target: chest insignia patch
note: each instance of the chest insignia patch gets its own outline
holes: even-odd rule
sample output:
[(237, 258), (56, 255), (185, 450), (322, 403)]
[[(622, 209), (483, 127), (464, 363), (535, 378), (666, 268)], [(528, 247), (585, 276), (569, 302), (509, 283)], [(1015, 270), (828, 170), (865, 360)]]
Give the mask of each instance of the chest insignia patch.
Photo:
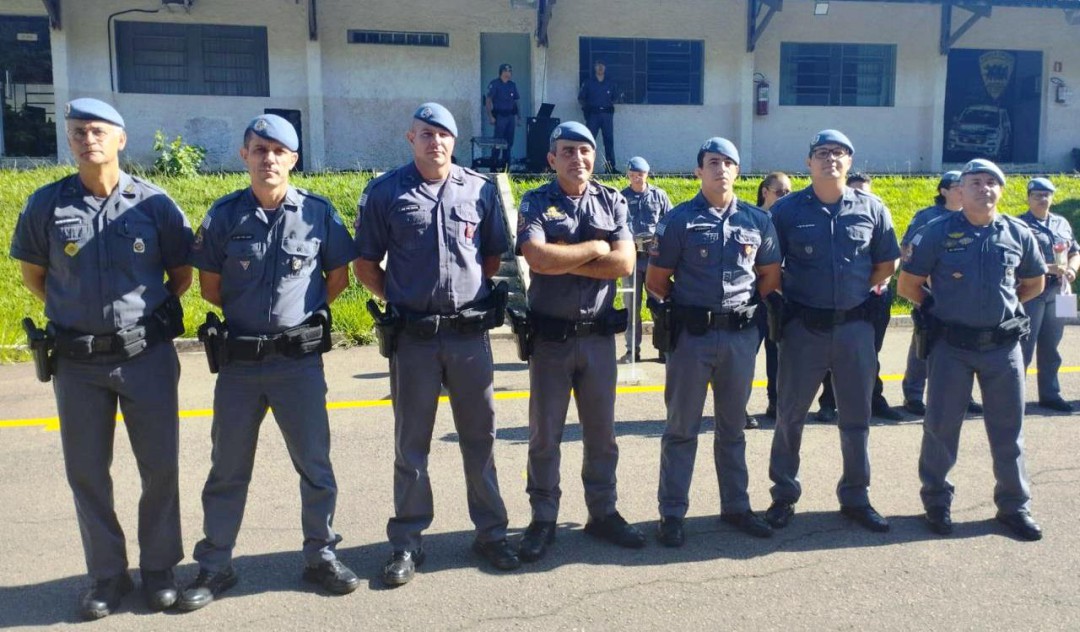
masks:
[(753, 256), (755, 250), (753, 244), (743, 244), (743, 253), (745, 257), (749, 258)]
[(814, 251), (814, 249), (812, 245), (806, 245), (804, 249), (807, 255), (808, 254), (812, 254)]
[(79, 250), (79, 246), (75, 243), (70, 243), (70, 242), (65, 245), (64, 250), (65, 254), (69, 256), (74, 256)]
[(960, 279), (964, 277), (963, 273), (959, 272), (953, 272), (951, 276), (955, 279)]
[(300, 270), (302, 266), (302, 260), (298, 258), (293, 258), (290, 264), (292, 271), (296, 272)]
[(707, 258), (708, 256), (708, 248), (704, 247), (699, 248), (699, 253), (702, 258)]
[(133, 251), (138, 254), (144, 253), (146, 249), (144, 240), (141, 238), (136, 238), (133, 244)]
[(549, 206), (544, 213), (544, 218), (551, 220), (560, 220), (566, 217), (565, 213), (561, 212), (556, 206)]
[(467, 224), (464, 228), (464, 234), (466, 239), (473, 239), (475, 234), (476, 228), (476, 224)]
[(974, 239), (970, 237), (963, 237), (958, 240), (958, 243), (965, 246), (970, 244), (973, 243)]
[(958, 239), (963, 237), (966, 235), (962, 232), (955, 232), (954, 233), (950, 233), (949, 232), (948, 237), (955, 239)]
[(242, 260), (239, 262), (242, 269), (242, 270), (246, 271), (249, 267), (250, 263), (250, 260)]

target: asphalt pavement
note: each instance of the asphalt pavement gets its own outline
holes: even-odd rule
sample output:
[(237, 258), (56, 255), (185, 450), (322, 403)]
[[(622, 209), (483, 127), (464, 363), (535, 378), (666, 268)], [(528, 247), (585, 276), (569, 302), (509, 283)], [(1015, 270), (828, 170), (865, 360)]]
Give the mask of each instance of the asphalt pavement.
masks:
[[(563, 494), (558, 537), (544, 560), (505, 574), (486, 568), (469, 548), (473, 535), (467, 511), (460, 455), (448, 403), (441, 403), (429, 457), (436, 507), (434, 524), (424, 539), (428, 559), (412, 583), (393, 590), (383, 588), (377, 576), (389, 552), (384, 529), (392, 508), (393, 425), (386, 361), (371, 347), (336, 350), (326, 356), (334, 464), (340, 489), (335, 526), (343, 537), (338, 555), (367, 581), (349, 596), (329, 596), (301, 581), (299, 483), (272, 417), (265, 421), (235, 562), (241, 582), (215, 603), (193, 614), (149, 613), (137, 592), (126, 598), (119, 612), (92, 626), (112, 630), (631, 630), (688, 629), (818, 630), (823, 629), (1080, 630), (1080, 511), (1079, 418), (1029, 407), (1025, 432), (1034, 514), (1045, 530), (1044, 540), (1031, 544), (1012, 539), (994, 519), (993, 480), (985, 433), (978, 417), (966, 421), (954, 482), (956, 532), (948, 538), (931, 534), (922, 523), (917, 468), (921, 421), (908, 415), (901, 423), (874, 419), (870, 437), (873, 472), (872, 503), (893, 522), (889, 534), (868, 533), (840, 517), (834, 490), (840, 473), (839, 434), (833, 425), (808, 424), (802, 447), (803, 496), (793, 523), (769, 540), (751, 539), (718, 521), (719, 504), (708, 415), (699, 447), (684, 549), (666, 549), (654, 542), (660, 438), (664, 429), (663, 371), (650, 348), (634, 371), (624, 368), (617, 402), (620, 512), (651, 536), (647, 548), (627, 552), (583, 534), (586, 515), (580, 478), (582, 452), (577, 414), (571, 405), (563, 445)], [(65, 479), (51, 387), (35, 381), (31, 364), (0, 366), (0, 627), (54, 627), (76, 622), (76, 598), (87, 582), (71, 494)], [(200, 492), (209, 468), (213, 380), (200, 353), (182, 353), (181, 504), (187, 557), (177, 571), (183, 583), (198, 572), (189, 554), (201, 534)], [(515, 540), (530, 519), (525, 484), (528, 431), (528, 373), (507, 339), (494, 340), (498, 431), (496, 459)], [(121, 426), (113, 468), (116, 502), (133, 566), (137, 568), (136, 517), (139, 477)], [(769, 505), (767, 470), (772, 424), (747, 432), (752, 504), (760, 512)], [(897, 406), (910, 329), (893, 328), (881, 356), (887, 398)], [(1080, 400), (1080, 328), (1069, 327), (1061, 347), (1066, 360), (1061, 379), (1066, 400)], [(764, 412), (765, 388), (759, 380), (754, 387), (749, 411)], [(1035, 377), (1028, 376), (1029, 401), (1034, 399)], [(764, 379), (764, 355), (758, 361), (757, 378)]]

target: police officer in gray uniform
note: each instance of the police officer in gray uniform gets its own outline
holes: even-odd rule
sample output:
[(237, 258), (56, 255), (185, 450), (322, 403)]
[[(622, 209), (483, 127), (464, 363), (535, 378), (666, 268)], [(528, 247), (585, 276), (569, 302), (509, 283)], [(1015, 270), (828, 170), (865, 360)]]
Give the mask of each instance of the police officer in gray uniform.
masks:
[(1038, 403), (1042, 407), (1059, 412), (1071, 413), (1074, 407), (1061, 397), (1058, 373), (1062, 360), (1057, 348), (1064, 334), (1064, 321), (1056, 316), (1055, 305), (1056, 296), (1061, 293), (1062, 284), (1075, 281), (1080, 262), (1080, 250), (1069, 223), (1064, 217), (1049, 212), (1056, 188), (1048, 178), (1038, 177), (1028, 181), (1027, 190), (1029, 210), (1018, 218), (1029, 226), (1035, 238), (1049, 271), (1046, 277), (1046, 289), (1037, 297), (1024, 303), (1024, 311), (1031, 319), (1031, 334), (1021, 342), (1025, 369), (1029, 366), (1033, 358), (1037, 356)]
[(633, 289), (631, 305), (634, 327), (626, 330), (626, 353), (619, 362), (640, 361), (642, 326), (640, 315), (646, 271), (649, 262), (648, 247), (651, 243), (659, 220), (673, 207), (666, 191), (648, 183), (650, 168), (648, 163), (643, 157), (637, 156), (630, 159), (628, 166), (629, 185), (621, 191), (627, 202), (630, 228), (638, 254), (634, 273), (623, 280), (624, 287), (629, 287)]
[(617, 372), (614, 335), (626, 327), (625, 312), (614, 311), (615, 279), (626, 276), (633, 268), (635, 252), (627, 221), (627, 201), (614, 189), (591, 181), (596, 147), (592, 133), (581, 123), (567, 122), (556, 127), (550, 136), (548, 162), (556, 173), (556, 180), (527, 192), (521, 200), (516, 248), (530, 266), (531, 281), (528, 291), (528, 310), (535, 338), (530, 361), (530, 430), (527, 489), (533, 517), (522, 538), (519, 555), (525, 562), (541, 559), (554, 538), (560, 498), (560, 446), (572, 389), (582, 430), (584, 461), (581, 472), (589, 516), (584, 532), (627, 548), (644, 547), (645, 537), (616, 511), (616, 469), (619, 454), (614, 431), (614, 409)]
[(162, 189), (120, 170), (119, 153), (127, 143), (123, 119), (114, 108), (96, 99), (79, 98), (65, 105), (67, 139), (79, 172), (34, 191), (18, 219), (9, 254), (20, 261), (24, 283), (43, 303), (55, 340), (53, 375), (67, 478), (73, 492), (88, 572), (94, 584), (81, 598), (79, 612), (84, 619), (98, 619), (112, 613), (134, 586), (128, 571), (125, 537), (114, 510), (110, 471), (118, 403), (142, 480), (138, 530), (143, 595), (152, 611), (170, 608), (178, 597), (172, 568), (183, 558), (178, 497), (178, 358), (170, 340), (184, 329), (178, 299), (191, 285), (191, 269), (187, 262), (193, 235), (184, 214)]
[[(947, 477), (956, 461), (966, 399), (955, 395), (970, 392), (974, 378), (978, 378), (985, 403), (985, 420), (996, 482), (994, 497), (998, 517), (1019, 539), (1040, 540), (1042, 532), (1030, 515), (1030, 484), (1025, 470), (1022, 432), (1024, 413), (1024, 369), (1020, 340), (1029, 328), (1020, 304), (1040, 296), (1047, 270), (1034, 236), (1024, 222), (1000, 213), (997, 208), (1006, 177), (992, 161), (975, 159), (965, 165), (962, 171), (963, 210), (934, 220), (912, 239), (898, 283), (898, 292), (913, 302), (932, 333), (928, 357), (928, 400), (919, 465), (921, 495), (929, 528), (942, 536), (953, 531), (950, 509), (955, 489)], [(928, 279), (933, 292), (932, 302), (923, 285)]]
[(495, 150), (492, 157), (499, 165), (508, 166), (510, 161), (516, 126), (520, 124), (519, 103), (520, 95), (515, 83), (511, 80), (512, 72), (512, 66), (506, 62), (499, 66), (499, 77), (489, 82), (485, 103), (490, 122), (494, 127), (494, 136), (506, 141), (507, 147), (503, 151)]
[(661, 219), (648, 270), (647, 288), (659, 300), (672, 299), (677, 340), (666, 366), (665, 400), (668, 413), (661, 449), (658, 540), (668, 547), (682, 546), (685, 540), (683, 521), (689, 505), (689, 495), (705, 398), (710, 383), (714, 393), (714, 456), (720, 494), (722, 520), (755, 537), (771, 537), (771, 526), (750, 509), (744, 435), (745, 409), (751, 390), (758, 339), (754, 312), (760, 307), (758, 298), (776, 291), (780, 284), (780, 256), (774, 228), (767, 213), (736, 198), (733, 188), (739, 173), (739, 153), (729, 140), (716, 137), (708, 139), (698, 151), (696, 175), (702, 183), (699, 194)]
[[(960, 211), (962, 206), (962, 193), (960, 189), (960, 171), (946, 171), (939, 181), (937, 188), (938, 193), (934, 199), (935, 205), (917, 211), (910, 222), (901, 242), (901, 253), (910, 252), (911, 242), (921, 229), (931, 221), (947, 213)], [(907, 412), (919, 416), (925, 415), (926, 408), (923, 400), (926, 380), (926, 362), (917, 358), (915, 338), (914, 334), (909, 348), (906, 367), (902, 384), (902, 390), (904, 398), (903, 407)], [(972, 399), (969, 403), (967, 412), (973, 414), (982, 414), (983, 408)]]
[(775, 529), (789, 524), (802, 491), (798, 476), (802, 433), (807, 411), (826, 370), (832, 370), (844, 471), (836, 488), (843, 515), (872, 531), (888, 531), (889, 524), (869, 503), (870, 470), (868, 439), (871, 397), (876, 370), (872, 298), (868, 298), (868, 290), (890, 278), (900, 253), (889, 212), (879, 198), (845, 186), (845, 179), (852, 162), (853, 144), (844, 134), (835, 130), (822, 130), (812, 140), (807, 161), (812, 185), (778, 201), (771, 210), (783, 258), (784, 321), (779, 348), (778, 386), (779, 390), (778, 415), (772, 446), (770, 469), (773, 502), (765, 516)]
[[(448, 391), (464, 464), (469, 511), (477, 532), (472, 549), (499, 570), (513, 570), (521, 563), (506, 538), (508, 520), (498, 483), (493, 451), (495, 436), (493, 385), (494, 367), (488, 333), (498, 297), (490, 281), (508, 247), (504, 222), (500, 215), (495, 185), (479, 174), (450, 163), (458, 128), (449, 110), (436, 103), (424, 103), (415, 112), (407, 137), (415, 160), (370, 182), (360, 199), (355, 231), (359, 256), (353, 267), (359, 281), (401, 316), (403, 328), (390, 359), (390, 378), (395, 420), (394, 513), (386, 528), (393, 552), (382, 573), (382, 581), (391, 587), (408, 583), (425, 558), (420, 534), (432, 524), (434, 509), (427, 464), (438, 401), (443, 386)], [(379, 264), (387, 256), (386, 270)]]
[[(203, 490), (204, 537), (193, 550), (200, 569), (197, 578), (183, 593), (178, 607), (185, 612), (202, 608), (239, 581), (231, 562), (244, 511), (262, 421), (271, 407), (300, 480), (305, 579), (339, 595), (354, 591), (360, 583), (356, 575), (336, 558), (335, 548), (340, 539), (332, 527), (338, 490), (330, 458), (330, 437), (322, 354), (329, 339), (329, 304), (348, 286), (348, 264), (355, 256), (350, 234), (329, 200), (289, 185), (289, 173), (298, 160), (299, 141), (295, 129), (286, 119), (271, 114), (254, 117), (245, 130), (240, 156), (248, 169), (251, 185), (214, 202), (196, 234), (193, 255), (203, 298), (222, 309), (227, 330), (214, 399), (212, 466)], [(300, 336), (316, 339), (313, 344), (299, 345)]]

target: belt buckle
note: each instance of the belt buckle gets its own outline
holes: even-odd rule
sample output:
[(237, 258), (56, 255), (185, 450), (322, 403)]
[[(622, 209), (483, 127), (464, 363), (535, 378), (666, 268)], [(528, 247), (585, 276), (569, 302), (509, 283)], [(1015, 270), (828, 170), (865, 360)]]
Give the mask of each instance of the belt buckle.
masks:
[(93, 336), (91, 346), (91, 353), (112, 353), (116, 345), (116, 338), (115, 334), (109, 334), (107, 335), (97, 335)]
[(976, 338), (976, 344), (981, 347), (989, 346), (995, 343), (995, 337), (993, 331), (980, 331)]
[(574, 321), (572, 329), (574, 336), (580, 336), (587, 335), (591, 333), (592, 323), (585, 321)]
[(833, 310), (831, 319), (831, 323), (833, 327), (841, 325), (845, 323), (847, 319), (846, 318), (847, 315), (845, 311), (839, 310)]

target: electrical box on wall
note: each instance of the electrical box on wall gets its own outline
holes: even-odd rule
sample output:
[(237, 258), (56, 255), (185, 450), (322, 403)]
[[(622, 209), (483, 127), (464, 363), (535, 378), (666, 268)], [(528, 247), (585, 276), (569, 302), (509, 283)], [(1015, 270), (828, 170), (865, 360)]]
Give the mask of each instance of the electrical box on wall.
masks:
[(1052, 94), (1055, 103), (1062, 104), (1068, 104), (1071, 99), (1071, 90), (1062, 79), (1053, 76), (1050, 80), (1052, 87)]

